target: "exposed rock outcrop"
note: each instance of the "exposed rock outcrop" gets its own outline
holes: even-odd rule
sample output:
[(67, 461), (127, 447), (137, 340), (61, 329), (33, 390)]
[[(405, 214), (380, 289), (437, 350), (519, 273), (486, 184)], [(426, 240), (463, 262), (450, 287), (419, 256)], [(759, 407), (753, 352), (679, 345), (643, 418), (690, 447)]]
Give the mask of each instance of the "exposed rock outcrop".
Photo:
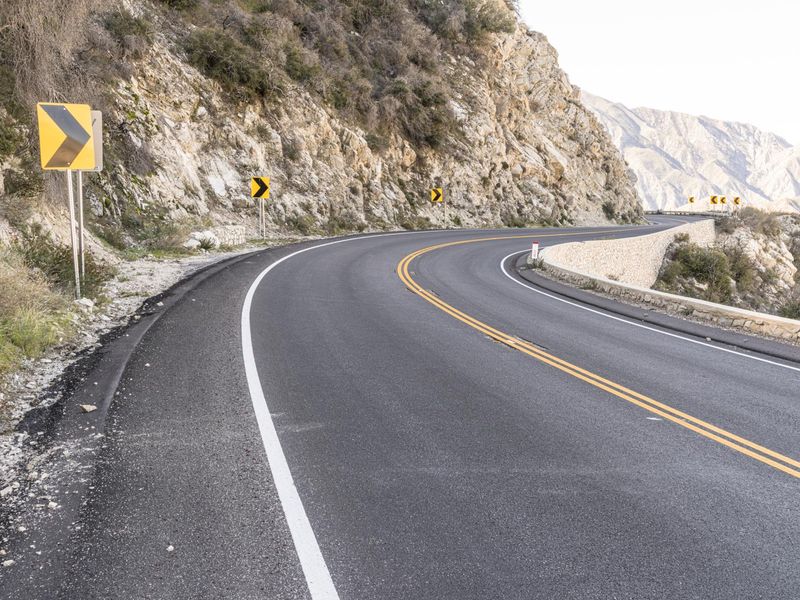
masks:
[[(449, 52), (443, 71), (455, 126), (437, 148), (414, 145), (397, 133), (375, 145), (369, 134), (299, 85), (286, 86), (278, 106), (234, 104), (218, 84), (187, 64), (183, 52), (162, 23), (151, 47), (130, 65), (130, 77), (117, 82), (107, 126), (140, 159), (108, 162), (106, 171), (96, 179), (90, 196), (97, 218), (119, 219), (129, 206), (142, 213), (156, 213), (171, 221), (202, 220), (210, 224), (245, 224), (252, 236), (256, 231), (255, 208), (249, 197), (249, 176), (262, 175), (272, 178), (272, 196), (268, 203), (267, 220), (270, 227), (304, 232), (358, 230), (363, 228), (547, 224), (558, 225), (637, 220), (641, 213), (630, 173), (598, 121), (580, 102), (579, 93), (559, 68), (556, 53), (545, 37), (518, 24), (513, 33), (496, 33), (477, 56)], [(429, 188), (444, 187), (450, 223), (445, 222), (443, 210), (427, 201)], [(146, 2), (127, 2), (132, 13), (145, 13), (158, 24), (161, 18)], [(136, 173), (135, 163), (149, 163)]]

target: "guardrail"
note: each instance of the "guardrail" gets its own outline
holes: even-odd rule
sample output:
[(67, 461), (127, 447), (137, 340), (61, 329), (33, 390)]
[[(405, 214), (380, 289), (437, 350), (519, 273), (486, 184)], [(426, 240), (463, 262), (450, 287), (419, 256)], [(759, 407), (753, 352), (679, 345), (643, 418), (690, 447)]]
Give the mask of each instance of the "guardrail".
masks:
[(733, 213), (714, 211), (691, 211), (669, 210), (645, 210), (644, 215), (665, 215), (688, 216), (700, 216), (713, 218), (717, 219), (729, 216)]

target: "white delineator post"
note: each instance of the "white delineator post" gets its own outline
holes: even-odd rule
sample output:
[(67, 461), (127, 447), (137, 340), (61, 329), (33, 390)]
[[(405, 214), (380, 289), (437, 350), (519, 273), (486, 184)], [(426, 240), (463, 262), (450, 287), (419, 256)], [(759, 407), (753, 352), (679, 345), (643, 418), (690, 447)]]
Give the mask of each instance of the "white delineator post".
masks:
[(531, 261), (535, 261), (538, 260), (539, 256), (539, 242), (537, 241), (533, 241), (532, 244), (531, 252), (531, 256), (530, 257)]

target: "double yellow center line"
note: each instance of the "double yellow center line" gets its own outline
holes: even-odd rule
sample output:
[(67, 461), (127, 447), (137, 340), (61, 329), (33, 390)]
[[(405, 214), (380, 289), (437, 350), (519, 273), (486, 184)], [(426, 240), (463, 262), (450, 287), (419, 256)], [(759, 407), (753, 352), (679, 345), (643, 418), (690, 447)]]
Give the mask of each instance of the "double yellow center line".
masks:
[(496, 329), (466, 314), (422, 288), (410, 275), (409, 266), (413, 260), (429, 252), (453, 246), (490, 241), (525, 238), (560, 237), (567, 235), (589, 235), (586, 233), (558, 234), (502, 236), (462, 240), (434, 245), (420, 249), (404, 257), (396, 267), (397, 275), (410, 290), (439, 309), (492, 339), (613, 395), (685, 428), (790, 475), (800, 479), (800, 462), (776, 452), (623, 386), (555, 356), (526, 341)]

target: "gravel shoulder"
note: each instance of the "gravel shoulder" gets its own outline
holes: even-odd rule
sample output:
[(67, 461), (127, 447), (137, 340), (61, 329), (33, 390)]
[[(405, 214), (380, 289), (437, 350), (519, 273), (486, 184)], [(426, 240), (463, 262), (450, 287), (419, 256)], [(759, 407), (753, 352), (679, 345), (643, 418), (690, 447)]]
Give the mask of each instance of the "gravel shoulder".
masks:
[[(127, 335), (128, 328), (161, 305), (158, 296), (179, 282), (216, 263), (258, 250), (283, 245), (296, 239), (275, 238), (257, 246), (252, 245), (225, 252), (212, 252), (170, 259), (143, 258), (119, 263), (117, 275), (105, 285), (105, 301), (95, 306), (87, 300), (77, 303), (73, 320), (77, 333), (37, 359), (27, 361), (0, 386), (0, 527), (0, 579), (4, 568), (11, 567), (18, 558), (8, 547), (12, 535), (34, 530), (41, 522), (52, 518), (62, 506), (73, 482), (80, 481), (93, 462), (92, 456), (102, 445), (103, 434), (98, 424), (89, 424), (96, 405), (80, 405), (75, 389), (87, 385), (101, 386), (99, 382), (87, 382), (87, 377), (100, 359), (100, 350), (116, 338)], [(64, 415), (69, 412), (87, 416), (83, 439), (65, 439), (53, 434)], [(42, 551), (32, 544), (29, 551), (38, 555)]]

